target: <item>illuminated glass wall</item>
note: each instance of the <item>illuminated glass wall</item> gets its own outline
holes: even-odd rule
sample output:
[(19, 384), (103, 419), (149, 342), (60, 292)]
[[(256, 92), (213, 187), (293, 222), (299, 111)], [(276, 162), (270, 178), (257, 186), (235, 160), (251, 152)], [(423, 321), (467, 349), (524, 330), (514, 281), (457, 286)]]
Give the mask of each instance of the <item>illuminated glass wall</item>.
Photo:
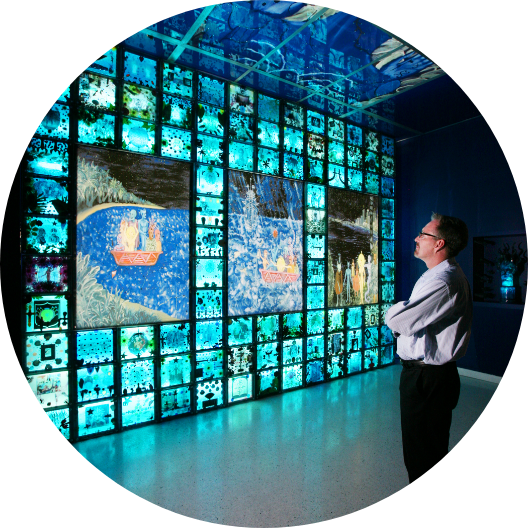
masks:
[(31, 140), (23, 165), (23, 200), (22, 253), (24, 303), (22, 361), (31, 389), (52, 421), (70, 441), (248, 401), (378, 368), (393, 362), (393, 338), (383, 319), (394, 298), (394, 140), (382, 134), (211, 76), (137, 54), (120, 46), (109, 51), (82, 74), (55, 103)]

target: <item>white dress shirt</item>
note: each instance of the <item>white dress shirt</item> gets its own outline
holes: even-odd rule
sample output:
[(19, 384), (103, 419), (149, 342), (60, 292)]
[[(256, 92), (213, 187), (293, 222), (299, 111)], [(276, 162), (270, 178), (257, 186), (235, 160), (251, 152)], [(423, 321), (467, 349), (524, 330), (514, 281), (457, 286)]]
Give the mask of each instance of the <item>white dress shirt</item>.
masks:
[(409, 300), (397, 303), (388, 310), (385, 321), (397, 338), (397, 352), (402, 360), (414, 360), (421, 359), (428, 364), (439, 365), (461, 358), (466, 352), (471, 332), (472, 312), (472, 302), (469, 284), (462, 270), (453, 257), (444, 261), (425, 272), (415, 284)]

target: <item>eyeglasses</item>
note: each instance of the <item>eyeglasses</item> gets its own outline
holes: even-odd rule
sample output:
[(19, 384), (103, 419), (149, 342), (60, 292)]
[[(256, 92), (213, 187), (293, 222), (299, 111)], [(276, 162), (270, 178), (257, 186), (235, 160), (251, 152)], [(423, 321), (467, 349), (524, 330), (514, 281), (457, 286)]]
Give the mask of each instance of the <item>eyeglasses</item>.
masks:
[(439, 239), (441, 239), (442, 238), (435, 235), (423, 232), (420, 232), (417, 238), (423, 238), (423, 236), (430, 236)]

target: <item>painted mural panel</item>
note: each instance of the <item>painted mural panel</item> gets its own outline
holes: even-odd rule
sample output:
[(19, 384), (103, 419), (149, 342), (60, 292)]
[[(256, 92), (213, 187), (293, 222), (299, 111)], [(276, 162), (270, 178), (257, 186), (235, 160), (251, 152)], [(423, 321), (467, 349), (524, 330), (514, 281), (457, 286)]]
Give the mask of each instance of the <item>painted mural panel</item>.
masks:
[(378, 197), (330, 188), (328, 188), (328, 277), (328, 307), (347, 306), (373, 303), (378, 302)]
[(85, 328), (150, 323), (188, 319), (189, 315), (189, 187), (190, 166), (183, 162), (148, 157), (128, 152), (119, 152), (80, 146), (78, 150), (77, 242), (77, 328)]
[(237, 315), (293, 311), (303, 309), (302, 284), (303, 246), (303, 190), (302, 183), (273, 177), (235, 171), (229, 171), (229, 214), (228, 227), (229, 231), (228, 266), (229, 315)]

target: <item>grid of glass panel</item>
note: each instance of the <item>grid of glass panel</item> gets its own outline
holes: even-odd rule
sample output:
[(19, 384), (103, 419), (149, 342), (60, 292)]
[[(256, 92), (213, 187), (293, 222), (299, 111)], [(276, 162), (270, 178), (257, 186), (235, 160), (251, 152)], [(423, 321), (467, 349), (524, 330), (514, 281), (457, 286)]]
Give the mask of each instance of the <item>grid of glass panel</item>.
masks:
[[(33, 391), (50, 418), (70, 441), (263, 397), (387, 365), (393, 361), (395, 344), (383, 316), (394, 301), (395, 147), (393, 139), (299, 105), (192, 70), (136, 54), (121, 45), (106, 53), (75, 81), (46, 116), (29, 145), (24, 163), (23, 288), (25, 296), (23, 364)], [(72, 194), (77, 166), (77, 150), (86, 145), (185, 162), (190, 165), (189, 320), (106, 328), (103, 322), (97, 328), (75, 331), (70, 310), (75, 298), (75, 279), (70, 270), (83, 268), (83, 257), (75, 253), (76, 200)], [(228, 316), (228, 189), (232, 170), (302, 182), (304, 256), (302, 271), (303, 310)], [(328, 281), (329, 193), (331, 188), (375, 196), (379, 209), (378, 259), (371, 263), (377, 272), (378, 288), (376, 296), (357, 306), (337, 307), (328, 303), (334, 285)]]

